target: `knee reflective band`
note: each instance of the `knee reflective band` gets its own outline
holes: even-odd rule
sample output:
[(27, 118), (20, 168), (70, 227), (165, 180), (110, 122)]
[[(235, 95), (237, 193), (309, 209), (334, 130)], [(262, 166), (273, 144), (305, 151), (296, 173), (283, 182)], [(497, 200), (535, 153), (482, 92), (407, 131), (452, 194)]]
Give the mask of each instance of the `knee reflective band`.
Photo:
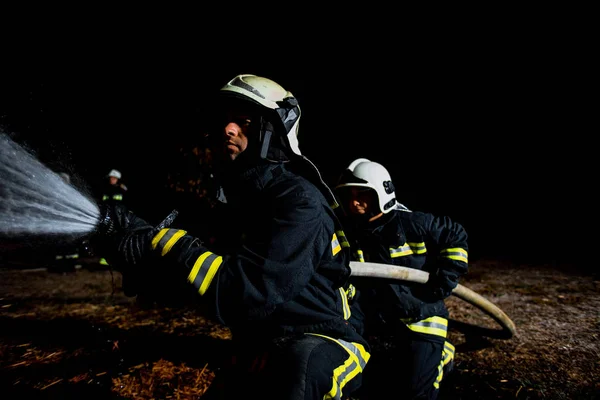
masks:
[(358, 343), (344, 341), (340, 339), (336, 339), (326, 336), (318, 334), (308, 333), (310, 335), (321, 337), (333, 341), (342, 347), (349, 354), (349, 358), (340, 366), (333, 371), (333, 377), (332, 388), (324, 397), (324, 399), (329, 399), (340, 400), (342, 395), (342, 389), (346, 384), (360, 373), (362, 373), (370, 357), (370, 353), (365, 350), (364, 346)]
[(446, 341), (444, 344), (444, 348), (442, 351), (442, 357), (440, 363), (438, 367), (438, 375), (434, 383), (434, 387), (439, 390), (439, 386), (443, 378), (444, 372), (444, 367), (449, 364), (453, 361), (455, 352), (455, 348), (450, 342)]

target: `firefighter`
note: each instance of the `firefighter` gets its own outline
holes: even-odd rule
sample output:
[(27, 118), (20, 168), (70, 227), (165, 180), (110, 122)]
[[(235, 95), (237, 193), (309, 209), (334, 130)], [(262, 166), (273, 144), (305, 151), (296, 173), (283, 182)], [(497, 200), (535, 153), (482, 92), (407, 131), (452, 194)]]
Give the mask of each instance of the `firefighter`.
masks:
[(107, 181), (102, 189), (102, 202), (123, 202), (125, 198), (125, 194), (128, 189), (126, 185), (122, 182), (122, 176), (121, 172), (113, 168), (106, 176)]
[[(106, 204), (125, 204), (125, 195), (128, 189), (126, 185), (122, 181), (122, 175), (120, 171), (115, 169), (111, 169), (105, 178), (107, 179), (102, 188), (101, 201)], [(100, 265), (108, 266), (108, 262), (105, 257), (101, 257), (98, 261)]]
[(355, 291), (352, 322), (373, 347), (372, 359), (365, 373), (360, 395), (361, 400), (385, 398), (434, 399), (438, 397), (442, 378), (452, 367), (455, 347), (447, 340), (448, 312), (444, 302), (468, 269), (468, 257), (467, 234), (462, 225), (448, 218), (411, 210), (396, 200), (396, 190), (389, 173), (383, 165), (360, 157), (352, 162), (341, 176), (334, 190), (340, 204), (341, 218), (354, 261), (390, 264), (423, 270), (429, 273), (429, 280), (424, 284), (359, 277), (351, 278)]
[(123, 207), (114, 207), (111, 212), (118, 234), (106, 257), (110, 263), (139, 275), (156, 274), (177, 274), (209, 309), (214, 319), (230, 328), (235, 349), (235, 361), (219, 372), (206, 398), (241, 398), (317, 400), (345, 398), (360, 386), (363, 370), (370, 356), (368, 345), (349, 322), (350, 312), (346, 291), (350, 274), (349, 250), (340, 246), (336, 233), (341, 227), (332, 207), (336, 203), (333, 193), (321, 179), (318, 169), (299, 150), (297, 136), (301, 112), (297, 99), (276, 82), (264, 77), (246, 74), (236, 76), (220, 90), (216, 100), (217, 110), (211, 114), (219, 129), (208, 137), (216, 159), (215, 170), (222, 185), (224, 206), (233, 223), (228, 224), (229, 242), (219, 246), (220, 252), (207, 246), (185, 231), (175, 228), (156, 229)]

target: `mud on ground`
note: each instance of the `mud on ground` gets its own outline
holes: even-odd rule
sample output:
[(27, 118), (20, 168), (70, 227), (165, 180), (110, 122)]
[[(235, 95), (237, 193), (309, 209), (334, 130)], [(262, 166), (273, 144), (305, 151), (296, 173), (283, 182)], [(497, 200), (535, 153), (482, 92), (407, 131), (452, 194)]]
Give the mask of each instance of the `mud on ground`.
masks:
[[(209, 385), (219, 364), (227, 353), (230, 336), (227, 329), (204, 318), (202, 310), (179, 304), (147, 305), (125, 296), (122, 291), (120, 274), (99, 269), (93, 264), (67, 274), (43, 270), (0, 268), (0, 393), (3, 399), (29, 398), (34, 399), (199, 399)], [(472, 264), (469, 273), (461, 283), (494, 303), (511, 318), (516, 327), (516, 334), (508, 339), (480, 335), (479, 327), (496, 331), (502, 328), (488, 315), (455, 295), (447, 299), (451, 314), (450, 339), (457, 347), (455, 369), (443, 382), (441, 399), (600, 399), (600, 279), (568, 268), (544, 265), (517, 265), (503, 262), (482, 260)]]

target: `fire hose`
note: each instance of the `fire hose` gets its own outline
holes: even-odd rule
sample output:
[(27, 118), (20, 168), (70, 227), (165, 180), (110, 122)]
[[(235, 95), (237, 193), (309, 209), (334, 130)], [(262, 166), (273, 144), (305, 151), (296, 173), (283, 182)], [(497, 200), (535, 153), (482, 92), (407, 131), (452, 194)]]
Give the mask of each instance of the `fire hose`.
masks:
[[(516, 332), (515, 324), (501, 309), (481, 295), (462, 285), (458, 284), (451, 294), (478, 308), (494, 319), (503, 329), (489, 329), (454, 320), (455, 325), (461, 326), (464, 330), (477, 331), (480, 335), (507, 339), (513, 337)], [(429, 280), (429, 272), (401, 266), (379, 263), (350, 261), (351, 276), (357, 276), (399, 280), (423, 284)], [(102, 210), (97, 229), (98, 234), (105, 236), (113, 234), (115, 227), (115, 217), (109, 207)], [(177, 210), (173, 210), (156, 228), (158, 230), (170, 226), (178, 214)]]
[[(460, 284), (458, 284), (451, 294), (467, 302), (481, 310), (492, 318), (500, 325), (502, 329), (488, 329), (461, 322), (454, 322), (466, 330), (476, 331), (485, 336), (507, 339), (513, 337), (516, 333), (516, 327), (512, 320), (500, 308), (484, 297), (470, 289)], [(428, 272), (412, 268), (388, 264), (368, 262), (362, 262), (350, 261), (351, 276), (369, 277), (389, 279), (425, 284), (429, 278)]]

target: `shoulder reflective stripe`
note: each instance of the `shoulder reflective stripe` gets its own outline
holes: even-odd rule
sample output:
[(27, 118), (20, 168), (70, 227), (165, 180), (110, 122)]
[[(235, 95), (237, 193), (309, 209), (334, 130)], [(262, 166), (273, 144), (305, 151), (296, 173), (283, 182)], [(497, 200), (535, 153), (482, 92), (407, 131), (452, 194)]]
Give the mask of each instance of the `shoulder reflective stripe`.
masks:
[(416, 254), (423, 254), (427, 252), (425, 243), (423, 242), (418, 242), (420, 243), (414, 242), (409, 242), (406, 244), (408, 244), (412, 251)]
[(153, 239), (152, 242), (152, 249), (157, 249), (158, 247), (161, 251), (161, 257), (167, 254), (178, 240), (188, 232), (183, 230), (163, 228)]
[(407, 323), (407, 326), (411, 331), (427, 334), (439, 336), (446, 338), (447, 334), (447, 329), (448, 323), (447, 319), (438, 316), (434, 316), (422, 320), (417, 322)]
[(340, 366), (333, 371), (332, 389), (324, 396), (324, 399), (341, 399), (343, 387), (351, 380), (360, 373), (362, 373), (370, 357), (370, 353), (359, 343), (349, 342), (339, 339), (335, 339), (321, 334), (307, 333), (307, 334), (324, 338), (332, 341), (338, 344), (348, 352), (349, 358)]
[(389, 248), (390, 254), (392, 258), (394, 258), (408, 255), (413, 254), (413, 253), (409, 245), (405, 243), (401, 246), (396, 248)]
[(199, 256), (188, 276), (188, 281), (194, 285), (198, 291), (200, 295), (204, 294), (210, 285), (223, 260), (222, 257), (208, 251)]
[(463, 261), (463, 262), (468, 263), (468, 252), (465, 250), (461, 248), (449, 248), (447, 249), (443, 249), (441, 252), (443, 256), (454, 260)]
[(344, 320), (348, 320), (350, 318), (351, 314), (350, 308), (348, 302), (348, 295), (344, 288), (340, 287), (339, 290), (341, 296), (343, 313)]
[(341, 251), (341, 246), (337, 238), (337, 237), (336, 233), (333, 233), (332, 242), (331, 240), (332, 250), (332, 254), (335, 255)]
[(342, 247), (350, 247), (350, 245), (347, 239), (343, 230), (338, 230), (340, 231), (336, 231), (338, 238), (339, 241)]

